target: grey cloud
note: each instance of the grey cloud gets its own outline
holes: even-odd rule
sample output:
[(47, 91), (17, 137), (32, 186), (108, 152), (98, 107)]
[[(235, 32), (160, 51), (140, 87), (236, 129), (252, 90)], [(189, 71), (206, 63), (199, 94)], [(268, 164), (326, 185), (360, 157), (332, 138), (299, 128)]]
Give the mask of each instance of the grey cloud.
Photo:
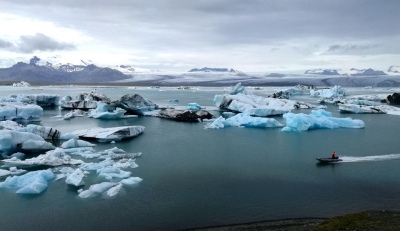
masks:
[(21, 42), (17, 43), (16, 49), (20, 52), (25, 53), (31, 53), (35, 51), (47, 51), (66, 50), (75, 49), (75, 45), (68, 43), (59, 42), (41, 33), (38, 33), (34, 35), (25, 35), (20, 37), (20, 41)]
[(5, 40), (0, 39), (0, 49), (5, 48), (9, 48), (13, 46), (14, 45), (10, 42)]
[(335, 44), (330, 46), (326, 52), (327, 53), (345, 53), (360, 52), (365, 51), (372, 50), (376, 48), (380, 48), (378, 47), (382, 46), (377, 44), (363, 45), (348, 44), (344, 45)]

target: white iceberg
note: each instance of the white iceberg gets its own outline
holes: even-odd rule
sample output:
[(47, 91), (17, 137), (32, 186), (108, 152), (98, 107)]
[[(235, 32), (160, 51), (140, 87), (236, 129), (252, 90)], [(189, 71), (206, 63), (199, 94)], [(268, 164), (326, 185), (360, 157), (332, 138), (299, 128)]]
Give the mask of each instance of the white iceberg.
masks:
[(125, 126), (123, 127), (101, 128), (97, 128), (85, 129), (72, 132), (72, 134), (74, 134), (80, 137), (81, 138), (88, 138), (97, 139), (101, 142), (119, 141), (120, 140), (137, 136), (143, 133), (145, 128), (146, 127), (140, 126)]
[(24, 120), (35, 121), (39, 121), (43, 114), (43, 110), (40, 106), (32, 104), (26, 104), (15, 102), (16, 103), (4, 102), (0, 104), (0, 120)]
[(106, 195), (110, 197), (113, 197), (118, 195), (122, 187), (122, 184), (116, 184), (118, 185), (114, 186), (111, 188), (107, 190)]
[(15, 158), (2, 160), (7, 166), (23, 166), (27, 167), (42, 166), (51, 166), (72, 165), (79, 165), (85, 163), (81, 160), (73, 159), (68, 155), (67, 156), (63, 150), (64, 149), (58, 148), (55, 150), (49, 151), (44, 154), (31, 158), (23, 160), (20, 160)]
[(78, 196), (81, 198), (87, 198), (96, 196), (100, 194), (102, 194), (111, 188), (117, 185), (117, 183), (107, 182), (103, 182), (101, 183), (95, 184), (90, 186), (89, 189), (80, 192)]
[(247, 94), (247, 92), (244, 86), (241, 85), (241, 83), (237, 83), (236, 85), (232, 86), (231, 87), (228, 92), (228, 94), (232, 95), (243, 94)]
[(272, 118), (253, 117), (247, 114), (243, 113), (238, 114), (227, 119), (226, 119), (221, 116), (205, 126), (206, 129), (215, 129), (229, 127), (241, 127), (239, 126), (248, 127), (258, 127), (262, 128), (271, 127), (282, 127), (283, 125), (276, 120)]
[(313, 110), (309, 115), (301, 113), (297, 114), (291, 113), (287, 113), (282, 116), (286, 121), (286, 126), (281, 131), (303, 131), (315, 129), (324, 129), (347, 128), (365, 128), (365, 123), (361, 120), (354, 119), (348, 118), (336, 118), (331, 115), (333, 114), (322, 109), (317, 110)]
[(19, 83), (13, 83), (13, 85), (11, 86), (16, 87), (30, 87), (31, 86), (28, 82), (22, 81)]
[(119, 182), (125, 185), (133, 185), (138, 183), (142, 181), (144, 179), (137, 177), (130, 177), (126, 179), (123, 179)]
[(29, 172), (23, 175), (19, 176), (14, 176), (8, 177), (5, 181), (0, 183), (0, 188), (7, 188), (17, 190), (16, 193), (23, 194), (38, 194), (42, 192), (48, 188), (48, 181), (52, 180), (55, 176), (51, 170), (42, 170), (38, 171)]
[(20, 175), (27, 172), (27, 170), (19, 169), (18, 169), (15, 167), (10, 167), (9, 170), (0, 169), (0, 177), (3, 177), (11, 175)]
[(314, 89), (310, 90), (310, 95), (314, 97), (327, 98), (335, 98), (347, 96), (348, 94), (347, 90), (343, 88), (340, 86), (337, 85), (333, 87), (328, 89), (323, 89), (317, 90), (319, 89)]
[(286, 99), (267, 98), (253, 95), (249, 94), (245, 95), (243, 94), (231, 95), (225, 94), (223, 95), (215, 95), (214, 100), (214, 104), (218, 107), (223, 109), (227, 109), (231, 111), (241, 112), (252, 115), (257, 116), (262, 116), (262, 117), (274, 115), (281, 115), (283, 114), (299, 108), (311, 108), (315, 107), (309, 104), (308, 104)]
[(121, 170), (121, 169), (115, 167), (109, 166), (108, 167), (102, 168), (97, 170), (97, 172), (99, 175), (99, 176), (103, 177), (108, 180), (112, 180), (114, 178), (127, 178), (131, 176), (131, 172)]
[(16, 130), (22, 128), (23, 128), (23, 126), (14, 121), (8, 120), (4, 120), (6, 121), (0, 121), (0, 130), (4, 129), (9, 130)]
[(64, 182), (70, 185), (76, 186), (76, 187), (84, 185), (83, 178), (85, 176), (82, 170), (78, 168), (75, 171), (68, 175), (68, 176)]
[(86, 141), (76, 139), (72, 138), (74, 139), (70, 139), (61, 144), (61, 148), (67, 149), (71, 148), (88, 147), (92, 147), (96, 146), (96, 145)]

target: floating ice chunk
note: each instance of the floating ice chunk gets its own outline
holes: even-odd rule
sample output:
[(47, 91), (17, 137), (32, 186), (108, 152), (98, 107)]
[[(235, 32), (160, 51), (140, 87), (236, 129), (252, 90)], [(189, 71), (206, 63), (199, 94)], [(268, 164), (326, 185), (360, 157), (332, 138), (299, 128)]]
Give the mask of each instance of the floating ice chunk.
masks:
[(362, 105), (367, 106), (377, 106), (381, 104), (378, 103), (373, 101), (365, 100), (359, 100), (352, 99), (344, 101), (348, 104)]
[(22, 169), (18, 169), (15, 167), (10, 167), (9, 170), (0, 169), (0, 177), (3, 177), (11, 175), (19, 175), (27, 172), (27, 171)]
[(133, 116), (125, 116), (126, 110), (119, 108), (114, 109), (116, 110), (110, 111), (110, 106), (107, 104), (103, 102), (97, 102), (97, 108), (89, 111), (88, 117), (100, 119), (115, 119), (128, 118)]
[(298, 108), (313, 108), (314, 106), (300, 102), (284, 99), (268, 98), (251, 95), (238, 94), (236, 95), (226, 95), (215, 95), (214, 100), (215, 105), (220, 108), (238, 112), (244, 112), (251, 115), (259, 116), (280, 115), (291, 111)]
[(0, 121), (0, 131), (1, 129), (12, 130), (16, 130), (22, 128), (23, 126), (15, 122), (10, 120), (5, 120), (7, 121)]
[(16, 176), (8, 177), (5, 181), (0, 183), (0, 188), (17, 189), (16, 193), (25, 194), (38, 194), (42, 192), (48, 188), (48, 181), (52, 180), (55, 176), (51, 170), (42, 170), (38, 171), (29, 172), (21, 176)]
[(104, 168), (109, 166), (113, 166), (113, 165), (115, 162), (114, 161), (110, 159), (107, 159), (97, 163), (85, 163), (81, 164), (80, 169), (84, 170), (85, 171), (92, 171)]
[(135, 158), (141, 156), (142, 153), (124, 153), (122, 154), (110, 152), (105, 155), (100, 156), (99, 159), (105, 159), (109, 158), (114, 160), (121, 159), (126, 159)]
[(365, 126), (364, 121), (360, 120), (348, 118), (338, 118), (332, 117), (332, 114), (322, 109), (317, 110), (313, 110), (309, 115), (301, 113), (297, 114), (291, 113), (287, 113), (282, 116), (286, 121), (286, 127), (283, 128), (282, 131), (303, 131), (315, 129), (322, 129), (327, 128), (325, 129), (344, 128), (364, 128)]
[(118, 100), (114, 102), (116, 106), (117, 107), (121, 108), (129, 112), (130, 113), (138, 115), (145, 115), (150, 112), (159, 109), (159, 105), (155, 104), (149, 100), (144, 98), (138, 94), (137, 94), (132, 95), (128, 94), (123, 96)]
[(50, 106), (57, 106), (59, 105), (60, 97), (59, 95), (51, 94), (34, 94), (30, 95), (20, 94), (18, 95), (12, 95), (9, 97), (14, 98), (15, 98), (17, 102), (28, 103), (33, 103), (43, 107)]
[(61, 132), (56, 129), (49, 127), (42, 126), (38, 125), (30, 124), (25, 127), (20, 128), (15, 131), (34, 133), (32, 134), (35, 134), (40, 136), (44, 139), (51, 140), (60, 138)]
[(66, 148), (71, 148), (88, 147), (92, 147), (96, 146), (96, 145), (86, 141), (75, 139), (71, 139), (67, 141), (63, 143), (62, 142), (61, 148), (68, 149)]
[(14, 103), (6, 102), (2, 102), (4, 103), (0, 103), (0, 120), (23, 120), (36, 121), (40, 121), (40, 119), (43, 114), (43, 110), (40, 106), (32, 104)]
[(28, 82), (22, 81), (19, 83), (13, 83), (13, 85), (11, 86), (16, 87), (30, 87), (31, 86)]
[(107, 190), (106, 195), (107, 193), (107, 196), (113, 197), (118, 195), (122, 187), (122, 184), (117, 184), (117, 185)]
[(227, 127), (238, 127), (242, 126), (247, 127), (282, 127), (283, 125), (281, 124), (276, 120), (272, 118), (267, 118), (253, 117), (247, 114), (243, 113), (240, 113), (236, 115), (227, 119), (220, 117), (208, 124), (207, 124), (205, 128), (210, 129), (215, 129)]
[(318, 90), (314, 89), (310, 90), (310, 95), (314, 97), (329, 98), (334, 98), (343, 97), (348, 95), (347, 90), (337, 85), (329, 89), (322, 89)]
[(80, 192), (78, 196), (82, 198), (87, 198), (95, 196), (101, 194), (105, 192), (112, 187), (116, 185), (117, 185), (117, 183), (107, 182), (102, 182), (102, 183), (91, 185), (88, 189), (81, 192)]
[(355, 113), (359, 114), (363, 113), (370, 114), (386, 114), (399, 115), (400, 113), (400, 108), (392, 106), (386, 105), (369, 106), (350, 104), (340, 104), (339, 107), (339, 111), (349, 113)]
[(145, 128), (142, 126), (126, 126), (124, 127), (100, 128), (97, 128), (85, 129), (72, 132), (73, 134), (77, 135), (81, 138), (92, 138), (97, 139), (101, 142), (119, 141), (119, 140), (127, 138), (131, 138), (139, 135), (143, 133)]
[(189, 103), (188, 106), (188, 110), (200, 110), (205, 108), (200, 105), (196, 103)]
[(72, 165), (78, 165), (83, 163), (83, 161), (81, 160), (72, 159), (70, 156), (65, 154), (63, 150), (64, 149), (58, 148), (55, 150), (49, 151), (45, 154), (39, 155), (39, 156), (28, 159), (23, 160), (15, 159), (11, 159), (3, 160), (4, 163), (9, 166), (27, 166), (31, 167), (36, 166), (51, 166)]
[(84, 174), (81, 169), (77, 168), (75, 171), (68, 175), (68, 176), (64, 182), (70, 185), (77, 186), (77, 187), (80, 186), (84, 185), (83, 179), (84, 175)]
[(27, 151), (41, 151), (45, 150), (54, 149), (54, 148), (51, 144), (47, 142), (41, 137), (37, 135), (31, 133), (25, 132), (20, 132), (5, 130), (0, 130), (0, 153), (7, 154), (13, 153), (19, 151), (21, 149)]
[(180, 102), (179, 101), (178, 99), (170, 99), (169, 102), (176, 103)]
[(123, 179), (119, 182), (125, 185), (133, 185), (138, 183), (142, 181), (144, 179), (137, 177), (130, 177), (126, 179)]
[(229, 90), (229, 94), (232, 95), (243, 94), (247, 94), (247, 92), (244, 86), (241, 85), (241, 83), (237, 83), (236, 85), (232, 86)]
[(101, 176), (108, 180), (112, 180), (114, 178), (127, 178), (131, 176), (131, 172), (121, 170), (121, 169), (114, 167), (109, 166), (107, 167), (96, 170), (100, 177)]

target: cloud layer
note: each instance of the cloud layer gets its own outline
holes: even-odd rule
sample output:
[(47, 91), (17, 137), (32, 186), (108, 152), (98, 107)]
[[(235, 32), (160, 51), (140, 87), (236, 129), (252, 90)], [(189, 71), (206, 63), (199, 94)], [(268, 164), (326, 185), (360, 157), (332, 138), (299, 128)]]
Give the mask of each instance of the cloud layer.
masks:
[[(33, 37), (20, 34), (20, 41), (17, 45), (20, 52), (74, 50), (79, 53), (85, 51), (105, 60), (105, 56), (124, 57), (125, 64), (134, 64), (156, 68), (193, 67), (219, 65), (237, 68), (265, 68), (269, 66), (283, 66), (295, 68), (307, 65), (314, 60), (337, 65), (337, 57), (327, 57), (340, 55), (353, 56), (354, 63), (366, 55), (400, 54), (398, 42), (400, 37), (400, 13), (400, 1), (394, 0), (377, 1), (373, 0), (343, 0), (329, 1), (307, 0), (252, 0), (248, 1), (236, 0), (206, 0), (198, 1), (176, 0), (121, 0), (53, 1), (50, 5), (47, 0), (35, 0), (19, 1), (3, 0), (6, 11), (22, 17), (54, 23), (56, 26), (78, 31), (93, 40), (89, 43), (56, 39), (47, 36), (50, 32), (38, 29)], [(8, 46), (7, 40), (0, 40), (0, 48)]]

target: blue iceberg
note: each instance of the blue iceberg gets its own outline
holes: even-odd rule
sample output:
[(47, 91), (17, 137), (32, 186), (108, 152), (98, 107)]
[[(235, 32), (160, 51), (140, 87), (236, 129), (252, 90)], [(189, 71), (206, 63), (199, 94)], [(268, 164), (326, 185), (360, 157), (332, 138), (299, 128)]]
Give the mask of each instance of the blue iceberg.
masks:
[(23, 194), (39, 194), (48, 188), (48, 181), (52, 180), (55, 176), (51, 170), (42, 170), (38, 171), (35, 171), (27, 173), (21, 176), (16, 176), (8, 177), (5, 181), (0, 183), (0, 188), (17, 189), (16, 193)]
[(221, 116), (212, 122), (208, 124), (207, 124), (205, 128), (210, 129), (215, 129), (227, 127), (257, 127), (261, 128), (270, 127), (282, 127), (283, 125), (281, 124), (276, 120), (272, 118), (253, 117), (247, 114), (243, 113), (238, 114), (227, 119), (226, 119)]
[(312, 110), (311, 114), (307, 115), (308, 114), (298, 113), (300, 114), (288, 113), (284, 114), (283, 117), (286, 121), (286, 126), (281, 131), (303, 131), (317, 129), (324, 129), (347, 128), (364, 128), (365, 124), (362, 120), (347, 118), (337, 118), (333, 117), (331, 113), (322, 109), (317, 110)]

